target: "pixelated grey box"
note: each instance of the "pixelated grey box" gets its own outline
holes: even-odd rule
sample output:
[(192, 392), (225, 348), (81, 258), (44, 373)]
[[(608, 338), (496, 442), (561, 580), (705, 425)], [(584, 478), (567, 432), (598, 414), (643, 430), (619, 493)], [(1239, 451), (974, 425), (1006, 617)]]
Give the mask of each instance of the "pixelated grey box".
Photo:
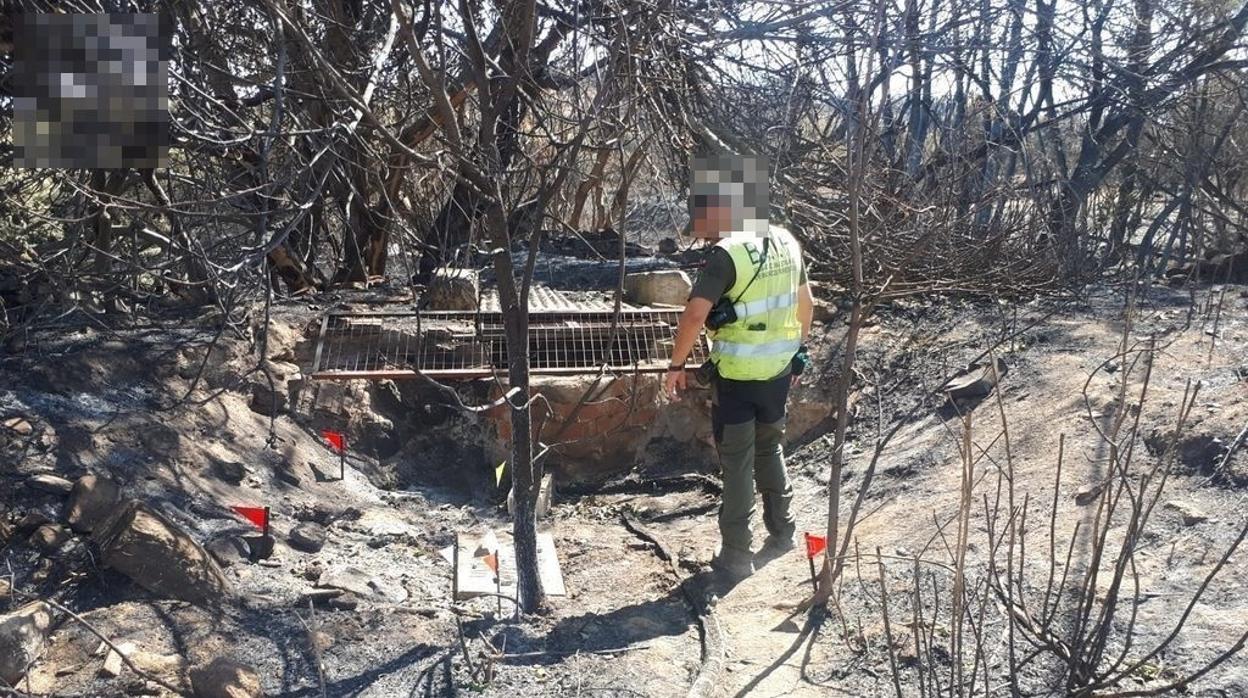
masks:
[(158, 14), (148, 13), (49, 14), (25, 13), (16, 18), (13, 72), (13, 130), (14, 166), (20, 168), (77, 168), (96, 169), (167, 167), (170, 126), (168, 111), (168, 65), (172, 47)]
[(723, 205), (731, 208), (733, 221), (733, 234), (758, 235), (767, 233), (769, 213), (769, 194), (768, 157), (759, 155), (742, 155), (731, 153), (717, 153), (694, 156), (691, 160), (692, 179), (690, 189), (691, 213), (702, 206), (711, 205)]

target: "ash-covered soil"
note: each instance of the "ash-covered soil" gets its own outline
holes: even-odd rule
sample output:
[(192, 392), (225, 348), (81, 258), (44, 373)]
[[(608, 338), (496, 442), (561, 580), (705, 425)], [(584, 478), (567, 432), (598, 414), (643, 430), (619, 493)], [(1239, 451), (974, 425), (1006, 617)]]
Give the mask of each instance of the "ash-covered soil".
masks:
[[(569, 595), (550, 599), (549, 613), (515, 620), (491, 599), (451, 602), (451, 567), (439, 554), (458, 533), (510, 526), (483, 452), (481, 426), (458, 415), (441, 393), (414, 384), (352, 382), (330, 388), (308, 381), (307, 331), (323, 310), (356, 297), (277, 304), (261, 363), (256, 320), (216, 338), (216, 318), (170, 318), (144, 327), (69, 327), (30, 339), (24, 352), (0, 362), (0, 421), (20, 420), (0, 429), (0, 504), (5, 521), (0, 567), (14, 588), (1, 613), (29, 598), (51, 598), (115, 643), (129, 643), (132, 661), (145, 673), (189, 691), (188, 670), (223, 655), (253, 667), (269, 695), (350, 696), (437, 695), (684, 695), (703, 664), (703, 636), (676, 578), (695, 575), (717, 545), (715, 480), (669, 478), (690, 469), (676, 458), (619, 487), (558, 487), (549, 519)], [(922, 671), (949, 672), (929, 662), (948, 654), (947, 608), (935, 621), (936, 649), (908, 647), (913, 558), (949, 563), (947, 522), (957, 513), (962, 466), (958, 448), (965, 423), (937, 391), (942, 381), (991, 346), (1010, 368), (997, 392), (974, 408), (972, 440), (977, 459), (967, 568), (983, 570), (991, 548), (984, 499), (997, 500), (999, 472), (1012, 472), (1017, 498), (1027, 498), (1027, 562), (1020, 575), (1029, 594), (1044, 594), (1051, 521), (1058, 550), (1094, 523), (1097, 505), (1075, 497), (1105, 479), (1108, 454), (1097, 429), (1114, 421), (1118, 377), (1129, 372), (1128, 393), (1138, 399), (1143, 368), (1121, 353), (1124, 299), (1117, 290), (1097, 289), (1084, 299), (1002, 303), (912, 299), (884, 308), (862, 335), (842, 482), (843, 513), (864, 480), (876, 440), (901, 423), (876, 465), (836, 606), (825, 616), (792, 613), (810, 589), (808, 564), (800, 551), (758, 561), (760, 570), (714, 603), (727, 655), (714, 695), (895, 695), (881, 617), (876, 547), (883, 551), (903, 693), (917, 694)], [(1188, 292), (1152, 287), (1140, 298), (1127, 346), (1154, 336), (1157, 350), (1134, 444), (1137, 468), (1162, 459), (1188, 384), (1201, 383), (1165, 485), (1136, 556), (1140, 593), (1128, 656), (1141, 655), (1171, 632), (1198, 587), (1243, 526), (1248, 445), (1226, 459), (1226, 451), (1248, 421), (1248, 290), (1231, 285)], [(254, 533), (229, 507), (270, 506), (276, 551), (266, 561), (231, 560), (224, 570), (231, 594), (211, 609), (160, 597), (97, 561), (90, 537), (76, 534), (51, 551), (34, 546), (30, 524), (61, 521), (66, 496), (30, 486), (40, 472), (72, 480), (86, 473), (107, 474), (202, 544)], [(1248, 625), (1248, 551), (1232, 556), (1195, 604), (1175, 642), (1121, 689), (1152, 689), (1201, 666), (1233, 644)], [(99, 640), (85, 624), (60, 614), (43, 651), (17, 689), (32, 695), (169, 694), (124, 666), (117, 677), (102, 676)], [(801, 530), (825, 529), (830, 436), (793, 446), (789, 455)], [(1000, 691), (1008, 662), (1000, 604), (986, 606), (979, 673)], [(1189, 695), (1248, 696), (1248, 660), (1236, 655), (1193, 683)], [(818, 331), (820, 364), (808, 381), (835, 381), (843, 322), (829, 311)], [(319, 438), (322, 428), (342, 429), (350, 444), (345, 479), (338, 480), (339, 459)], [(1044, 694), (1053, 666), (1037, 658), (1020, 672), (1028, 691)], [(307, 553), (289, 543), (296, 525), (322, 526), (324, 547)], [(675, 571), (621, 521), (638, 521), (676, 557)], [(1051, 516), (1059, 439), (1065, 456), (1055, 515)], [(309, 603), (329, 579), (354, 589)], [(1088, 545), (1076, 538), (1071, 558), (1087, 565)], [(946, 584), (941, 572), (923, 570), (923, 584)], [(1009, 424), (1009, 459), (1000, 435), (1002, 410)], [(1216, 329), (1208, 300), (1224, 298)], [(1132, 603), (1114, 626), (1125, 637)]]

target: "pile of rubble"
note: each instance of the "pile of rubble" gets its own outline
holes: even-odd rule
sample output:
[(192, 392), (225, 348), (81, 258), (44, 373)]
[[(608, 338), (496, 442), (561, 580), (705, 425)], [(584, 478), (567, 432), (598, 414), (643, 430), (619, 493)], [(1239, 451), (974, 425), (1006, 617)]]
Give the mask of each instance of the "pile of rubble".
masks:
[[(185, 531), (143, 501), (126, 497), (121, 486), (110, 478), (88, 473), (72, 481), (51, 473), (37, 473), (24, 480), (26, 510), (10, 510), (0, 503), (0, 546), (28, 553), (36, 568), (27, 581), (35, 586), (58, 582), (91, 564), (102, 565), (124, 576), (156, 598), (179, 600), (202, 606), (219, 605), (230, 598), (230, 588), (217, 560)], [(17, 687), (33, 664), (39, 660), (51, 634), (69, 622), (81, 620), (59, 604), (14, 587), (13, 576), (0, 578), (0, 600), (13, 608), (0, 616), (0, 680)], [(188, 685), (196, 696), (260, 696), (259, 680), (254, 671), (223, 659), (201, 666), (187, 668), (170, 683)], [(100, 663), (99, 676), (118, 676), (123, 661), (140, 672), (143, 666), (171, 669), (168, 658), (132, 653), (133, 647), (119, 646), (109, 646)], [(2, 427), (9, 438), (30, 436), (33, 428), (25, 418), (9, 418)]]

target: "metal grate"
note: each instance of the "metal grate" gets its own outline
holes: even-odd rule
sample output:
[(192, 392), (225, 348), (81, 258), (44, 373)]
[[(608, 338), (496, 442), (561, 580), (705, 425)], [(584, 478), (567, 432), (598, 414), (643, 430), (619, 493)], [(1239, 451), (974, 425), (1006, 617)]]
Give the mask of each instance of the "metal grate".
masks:
[[(579, 312), (612, 312), (615, 306), (612, 296), (608, 293), (589, 294), (585, 292), (574, 297), (571, 293), (536, 284), (530, 288), (528, 302), (530, 313), (552, 311)], [(500, 304), (496, 290), (486, 290), (482, 295), (479, 308), (484, 312), (500, 313)], [(638, 308), (625, 302), (622, 307), (630, 309)]]
[[(324, 316), (316, 346), (311, 375), (312, 379), (402, 379), (424, 374), (432, 378), (474, 378), (490, 376), (507, 368), (505, 334), (501, 312), (415, 312), (332, 313)], [(605, 364), (613, 372), (662, 372), (668, 366), (680, 311), (673, 310), (629, 309), (619, 312), (539, 311), (530, 313), (528, 337), (531, 373), (535, 375), (574, 375), (598, 371)], [(701, 334), (686, 364), (692, 369), (701, 365), (709, 354), (706, 336)]]

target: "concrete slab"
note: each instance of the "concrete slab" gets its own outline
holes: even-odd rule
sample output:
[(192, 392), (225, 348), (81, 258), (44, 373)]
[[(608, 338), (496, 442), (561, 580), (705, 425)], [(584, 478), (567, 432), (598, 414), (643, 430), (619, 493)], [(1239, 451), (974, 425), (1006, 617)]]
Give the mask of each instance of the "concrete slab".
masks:
[[(462, 533), (457, 535), (454, 556), (454, 600), (463, 600), (490, 594), (500, 593), (514, 598), (516, 593), (516, 570), (514, 545), (509, 533), (488, 531), (483, 535)], [(566, 596), (566, 590), (551, 532), (538, 532), (537, 537), (537, 549), (540, 580), (547, 596)]]

